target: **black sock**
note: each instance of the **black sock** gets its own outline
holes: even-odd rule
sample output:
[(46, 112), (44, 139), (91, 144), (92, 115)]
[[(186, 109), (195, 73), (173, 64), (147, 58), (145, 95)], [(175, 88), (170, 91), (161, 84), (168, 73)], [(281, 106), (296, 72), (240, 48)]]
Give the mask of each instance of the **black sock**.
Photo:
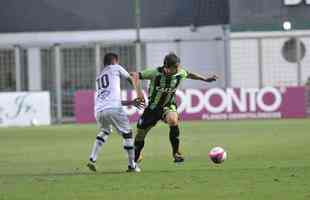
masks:
[(137, 162), (138, 158), (139, 160), (140, 154), (144, 146), (144, 142), (145, 144), (144, 140), (140, 141), (135, 140), (134, 142), (135, 148), (135, 162)]
[(170, 130), (169, 135), (170, 142), (172, 147), (172, 151), (173, 155), (176, 155), (174, 154), (179, 153), (179, 142), (180, 144), (179, 135), (180, 133), (178, 125), (176, 126), (170, 126)]

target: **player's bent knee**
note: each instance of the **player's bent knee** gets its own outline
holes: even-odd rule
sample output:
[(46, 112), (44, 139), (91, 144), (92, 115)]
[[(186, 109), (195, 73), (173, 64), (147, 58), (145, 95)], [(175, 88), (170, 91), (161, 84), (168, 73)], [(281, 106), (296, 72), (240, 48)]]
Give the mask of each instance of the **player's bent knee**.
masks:
[(166, 120), (170, 127), (171, 126), (177, 126), (178, 124), (178, 119), (176, 115), (176, 117), (174, 116), (169, 117), (171, 116), (167, 117), (167, 120)]
[(96, 140), (98, 140), (104, 143), (107, 141), (109, 134), (110, 133), (106, 132), (101, 131), (96, 137)]
[(170, 126), (177, 126), (178, 124), (178, 114), (175, 112), (169, 112), (166, 117), (166, 121), (169, 125)]

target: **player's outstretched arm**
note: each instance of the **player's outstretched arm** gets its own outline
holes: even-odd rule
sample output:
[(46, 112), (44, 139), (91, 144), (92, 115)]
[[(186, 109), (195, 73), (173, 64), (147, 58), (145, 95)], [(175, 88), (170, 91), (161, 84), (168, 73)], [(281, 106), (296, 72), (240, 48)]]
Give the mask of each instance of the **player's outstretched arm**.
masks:
[(125, 102), (125, 100), (121, 102), (123, 106), (130, 106), (132, 105), (138, 108), (139, 109), (141, 109), (145, 107), (145, 101), (144, 101), (139, 98), (137, 98), (133, 100), (126, 100)]
[(138, 98), (142, 101), (145, 102), (145, 100), (141, 87), (138, 73), (134, 72), (133, 72), (129, 74), (131, 75), (130, 76), (129, 81), (132, 85), (137, 94)]
[(213, 82), (218, 80), (219, 78), (217, 75), (213, 75), (215, 74), (206, 77), (195, 73), (189, 72), (188, 73), (188, 74), (187, 78), (189, 79), (196, 80), (200, 80), (206, 82)]

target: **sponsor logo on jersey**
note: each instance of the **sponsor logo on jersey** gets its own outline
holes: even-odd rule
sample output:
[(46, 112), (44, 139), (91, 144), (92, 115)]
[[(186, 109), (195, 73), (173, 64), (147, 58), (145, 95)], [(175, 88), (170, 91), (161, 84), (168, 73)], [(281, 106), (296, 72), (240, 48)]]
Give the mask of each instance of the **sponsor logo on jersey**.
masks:
[(172, 93), (176, 92), (176, 88), (163, 88), (159, 86), (158, 87), (157, 85), (156, 90), (161, 92)]

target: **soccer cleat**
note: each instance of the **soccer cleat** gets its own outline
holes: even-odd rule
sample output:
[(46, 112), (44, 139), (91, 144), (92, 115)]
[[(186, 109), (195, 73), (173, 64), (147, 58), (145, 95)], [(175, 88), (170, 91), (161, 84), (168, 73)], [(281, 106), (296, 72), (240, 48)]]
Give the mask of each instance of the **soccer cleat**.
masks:
[(91, 158), (90, 160), (87, 164), (87, 166), (91, 171), (96, 172), (96, 170), (97, 172), (95, 163)]
[(174, 162), (176, 163), (180, 163), (184, 162), (184, 158), (182, 154), (180, 153), (176, 153), (172, 156), (174, 157)]
[(142, 162), (143, 158), (143, 157), (142, 153), (141, 153), (137, 161), (137, 163), (138, 163)]
[(141, 170), (138, 166), (137, 164), (135, 167), (128, 166), (128, 170), (127, 168), (126, 172), (141, 172)]

